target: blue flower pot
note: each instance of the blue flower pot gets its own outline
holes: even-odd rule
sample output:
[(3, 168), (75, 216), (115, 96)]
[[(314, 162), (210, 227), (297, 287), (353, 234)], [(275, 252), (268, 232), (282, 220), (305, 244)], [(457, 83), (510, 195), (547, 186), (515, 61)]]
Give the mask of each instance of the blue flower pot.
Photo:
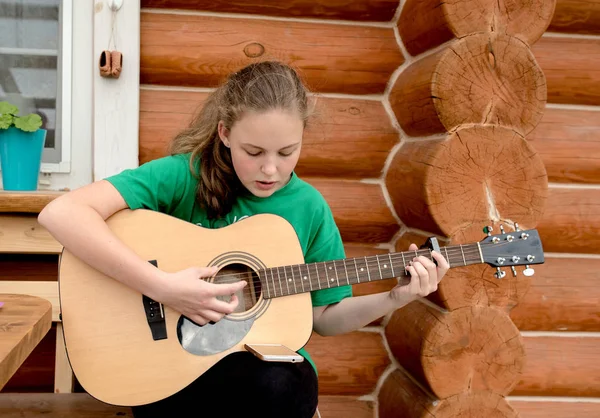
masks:
[(42, 154), (45, 142), (47, 130), (43, 129), (39, 129), (34, 132), (25, 132), (15, 127), (11, 127), (5, 130), (0, 130), (0, 159), (3, 187), (4, 190), (31, 191), (37, 190)]

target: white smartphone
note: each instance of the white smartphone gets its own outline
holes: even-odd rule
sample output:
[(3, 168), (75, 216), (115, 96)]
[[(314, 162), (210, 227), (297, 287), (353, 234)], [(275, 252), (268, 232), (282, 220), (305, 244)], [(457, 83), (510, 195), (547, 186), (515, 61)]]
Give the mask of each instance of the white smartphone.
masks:
[(285, 346), (280, 344), (245, 344), (244, 347), (250, 352), (262, 360), (274, 362), (291, 362), (295, 363), (304, 361), (304, 357)]

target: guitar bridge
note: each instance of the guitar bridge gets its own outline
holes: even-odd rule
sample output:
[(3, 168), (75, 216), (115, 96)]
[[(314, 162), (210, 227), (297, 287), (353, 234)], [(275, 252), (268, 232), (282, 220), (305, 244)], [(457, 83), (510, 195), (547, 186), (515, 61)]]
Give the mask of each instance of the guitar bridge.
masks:
[[(142, 295), (142, 299), (147, 321), (149, 326), (154, 340), (161, 340), (167, 338), (167, 333), (165, 317), (163, 305), (161, 303), (157, 302), (145, 295)], [(150, 260), (149, 262), (157, 268), (157, 260)]]

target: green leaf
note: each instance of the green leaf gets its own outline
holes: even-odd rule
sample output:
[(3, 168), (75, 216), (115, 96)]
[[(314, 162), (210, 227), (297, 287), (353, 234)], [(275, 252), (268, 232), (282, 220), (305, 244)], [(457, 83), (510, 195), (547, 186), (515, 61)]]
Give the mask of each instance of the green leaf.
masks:
[(12, 115), (17, 115), (19, 111), (18, 107), (11, 104), (9, 102), (3, 101), (4, 102), (0, 102), (0, 116), (3, 116), (7, 114)]
[(7, 129), (12, 125), (13, 121), (13, 116), (10, 114), (0, 114), (0, 129)]
[(40, 116), (36, 114), (31, 114), (26, 116), (20, 117), (15, 117), (14, 122), (16, 127), (24, 131), (29, 132), (33, 132), (39, 129), (42, 125), (42, 120)]

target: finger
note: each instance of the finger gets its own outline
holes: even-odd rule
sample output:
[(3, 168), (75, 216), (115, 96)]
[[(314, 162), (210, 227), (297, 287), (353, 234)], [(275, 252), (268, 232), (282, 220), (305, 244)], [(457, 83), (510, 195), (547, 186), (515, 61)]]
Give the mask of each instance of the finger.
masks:
[(409, 246), (408, 250), (411, 251), (416, 251), (418, 250), (418, 246), (416, 244), (412, 243)]
[(443, 257), (443, 255), (435, 251), (432, 251), (431, 254), (433, 257), (437, 262), (438, 267), (444, 269), (446, 272), (449, 268), (449, 264), (447, 260)]
[(199, 278), (205, 278), (214, 276), (218, 271), (220, 269), (217, 267), (197, 267), (196, 270)]
[(236, 295), (232, 295), (231, 299), (227, 302), (222, 300), (217, 299), (213, 299), (211, 303), (207, 307), (217, 312), (225, 314), (229, 314), (233, 313), (239, 302), (239, 300)]
[(416, 294), (420, 293), (420, 281), (419, 276), (414, 266), (410, 265), (406, 267), (406, 269), (409, 273), (411, 277), (411, 280), (408, 286), (409, 286), (410, 292), (412, 294)]
[(214, 290), (216, 295), (231, 295), (240, 290), (244, 288), (247, 284), (247, 282), (242, 280), (234, 283), (212, 284), (215, 286)]
[(217, 322), (222, 319), (224, 315), (222, 313), (216, 312), (212, 310), (205, 309), (200, 311), (199, 310), (199, 315), (208, 321)]
[(188, 319), (196, 324), (201, 326), (206, 325), (209, 321), (209, 320), (199, 315), (190, 315), (186, 317), (188, 318)]
[(431, 260), (428, 258), (423, 256), (419, 256), (414, 260), (412, 261), (417, 261), (424, 266), (428, 273), (428, 277), (430, 282), (433, 284), (437, 285), (438, 280), (437, 279), (438, 274), (437, 273), (437, 267), (435, 263)]
[(428, 294), (430, 285), (429, 284), (429, 274), (425, 267), (419, 262), (413, 262), (413, 266), (418, 274), (419, 287), (420, 291), (419, 294)]

